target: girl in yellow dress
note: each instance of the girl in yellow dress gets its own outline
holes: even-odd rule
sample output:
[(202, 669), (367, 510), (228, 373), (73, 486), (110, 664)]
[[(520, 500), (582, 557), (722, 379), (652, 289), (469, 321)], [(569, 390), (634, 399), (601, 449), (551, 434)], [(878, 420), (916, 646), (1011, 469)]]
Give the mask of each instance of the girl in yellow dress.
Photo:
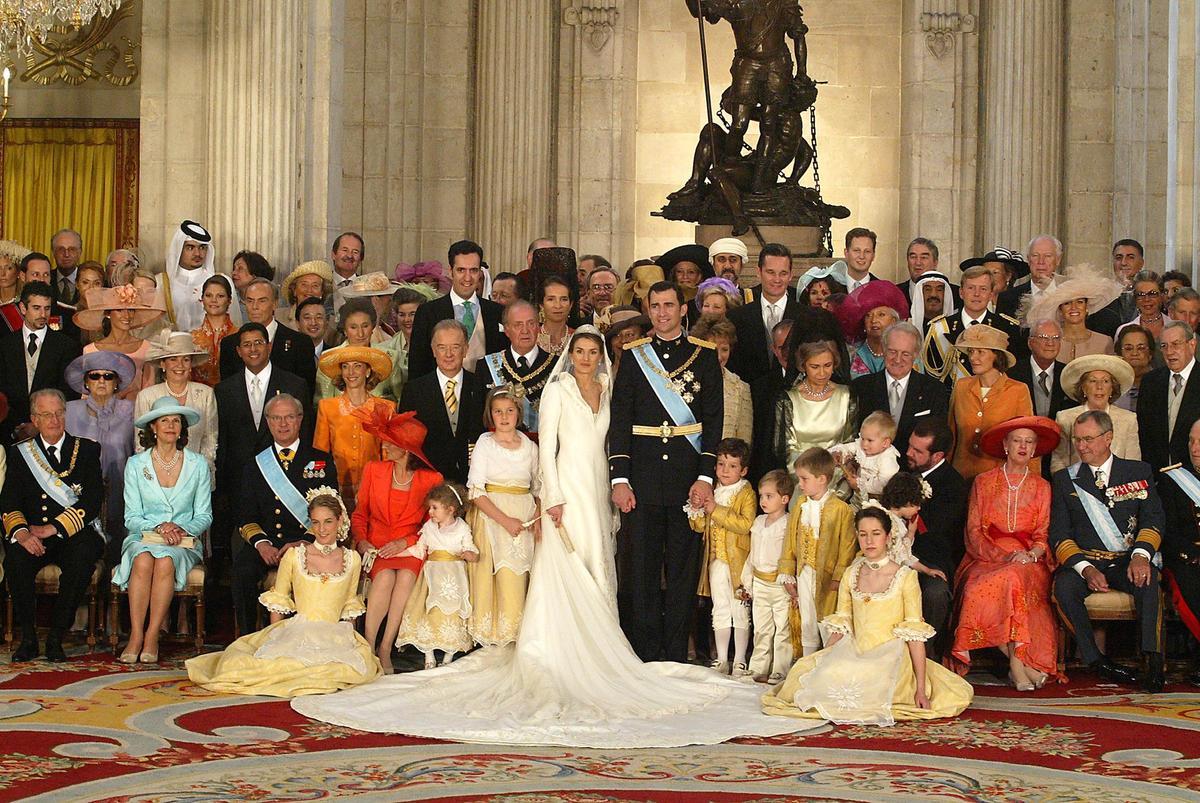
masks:
[(308, 510), (315, 542), (286, 550), (281, 558), (274, 588), (260, 595), (260, 602), (270, 610), (271, 625), (260, 631), (241, 637), (222, 652), (199, 656), (185, 662), (189, 677), (195, 683), (216, 692), (287, 697), (331, 692), (374, 680), (381, 675), (381, 667), (371, 646), (355, 631), (351, 620), (363, 614), (366, 608), (357, 593), (361, 564), (358, 553), (339, 544), (349, 532), (349, 517), (339, 496), (329, 487), (311, 490)]
[(854, 518), (861, 555), (845, 572), (839, 589), (837, 613), (823, 619), (822, 626), (829, 634), (826, 648), (801, 659), (792, 668), (784, 682), (763, 696), (761, 705), (765, 714), (803, 718), (826, 719), (839, 724), (872, 724), (890, 726), (898, 720), (920, 720), (958, 716), (973, 699), (973, 688), (956, 674), (925, 658), (925, 642), (936, 633), (922, 618), (920, 589), (916, 573), (911, 568), (899, 565), (888, 556), (889, 540), (896, 535), (888, 512), (870, 502)]

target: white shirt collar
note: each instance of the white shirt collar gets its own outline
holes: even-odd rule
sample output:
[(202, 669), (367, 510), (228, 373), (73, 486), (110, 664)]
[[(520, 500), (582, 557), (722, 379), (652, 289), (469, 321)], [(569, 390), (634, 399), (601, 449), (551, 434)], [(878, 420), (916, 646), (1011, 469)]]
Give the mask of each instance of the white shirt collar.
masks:
[(282, 445), (276, 442), (274, 446), (277, 454), (286, 448), (291, 450), (294, 458), (298, 451), (300, 443), (299, 437), (290, 444)]
[(932, 466), (921, 473), (921, 478), (926, 478), (930, 474), (936, 470), (946, 462), (944, 458), (940, 460)]
[(479, 307), (478, 294), (474, 293), (468, 298), (463, 298), (456, 293), (452, 288), (449, 293), (453, 308), (459, 306), (470, 300), (477, 308)]
[(278, 330), (278, 322), (273, 316), (271, 322), (265, 325), (268, 335), (268, 339), (273, 345), (274, 343), (276, 334)]
[(459, 372), (454, 376), (447, 376), (437, 367), (436, 373), (442, 394), (444, 395), (447, 382), (452, 379), (456, 381), (455, 389), (456, 395), (461, 393), (463, 375), (464, 371), (460, 368)]
[(1111, 470), (1115, 455), (1111, 451), (1108, 458), (1102, 465), (1095, 467), (1090, 467), (1093, 475), (1098, 471), (1103, 471), (1106, 485), (1111, 485), (1112, 481), (1112, 474)]
[(890, 394), (894, 382), (899, 382), (902, 392), (906, 391), (907, 385), (912, 373), (911, 370), (901, 378), (894, 377), (884, 369), (884, 375), (886, 382), (886, 391)]
[(68, 279), (73, 284), (75, 283), (78, 270), (78, 266), (66, 274), (56, 267), (57, 277), (59, 281), (64, 278)]
[(260, 379), (262, 389), (264, 393), (269, 383), (272, 369), (272, 364), (268, 361), (263, 370), (256, 375), (247, 368), (244, 369), (244, 375), (247, 389), (249, 389), (255, 377)]
[(974, 322), (983, 323), (987, 313), (986, 309), (976, 318), (971, 318), (968, 314), (965, 308), (961, 312), (960, 316), (965, 328), (970, 326)]
[(1186, 386), (1190, 376), (1190, 374), (1195, 365), (1195, 357), (1181, 370), (1177, 372), (1171, 372), (1180, 374), (1183, 381), (1183, 385)]
[[(540, 351), (539, 347), (535, 344), (531, 351), (524, 356), (530, 366), (538, 359)], [(512, 358), (515, 361), (521, 356), (516, 353), (515, 349), (510, 346), (509, 350)]]
[(63, 456), (61, 448), (65, 440), (66, 434), (65, 432), (61, 435), (58, 441), (54, 443), (49, 443), (43, 437), (39, 436), (43, 446), (47, 450), (52, 447), (57, 450), (59, 457)]
[(1032, 378), (1036, 381), (1043, 370), (1047, 373), (1049, 379), (1055, 378), (1055, 361), (1052, 361), (1048, 367), (1043, 369), (1038, 363), (1034, 356), (1030, 354), (1029, 361), (1032, 372)]
[(760, 303), (763, 313), (772, 308), (776, 309), (780, 312), (782, 320), (782, 314), (786, 307), (787, 297), (786, 293), (774, 302), (771, 302), (765, 295), (765, 293), (760, 293)]
[(1056, 278), (1053, 275), (1045, 289), (1040, 289), (1031, 279), (1029, 283), (1030, 292), (1031, 296), (1036, 297), (1044, 293), (1054, 290), (1057, 286)]
[(41, 342), (45, 338), (48, 327), (44, 327), (38, 330), (33, 330), (29, 329), (27, 324), (22, 324), (22, 338), (26, 346), (28, 343), (30, 334), (35, 335), (40, 346)]

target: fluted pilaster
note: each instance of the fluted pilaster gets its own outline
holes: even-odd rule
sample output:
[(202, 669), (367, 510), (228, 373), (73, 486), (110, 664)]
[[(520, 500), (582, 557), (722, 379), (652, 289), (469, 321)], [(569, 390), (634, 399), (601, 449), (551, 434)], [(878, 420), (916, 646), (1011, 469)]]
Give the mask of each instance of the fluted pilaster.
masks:
[(523, 269), (527, 243), (537, 236), (554, 235), (552, 206), (555, 149), (553, 141), (558, 3), (553, 0), (480, 0), (477, 33), (474, 159), (472, 210), (474, 236), (481, 242), (493, 271)]
[(1058, 0), (1016, 0), (982, 4), (984, 61), (982, 99), (984, 109), (981, 152), (983, 161), (979, 184), (981, 249), (997, 245), (1020, 248), (1036, 233), (1059, 233), (1062, 200), (1063, 176), (1062, 170), (1064, 95), (1064, 4)]

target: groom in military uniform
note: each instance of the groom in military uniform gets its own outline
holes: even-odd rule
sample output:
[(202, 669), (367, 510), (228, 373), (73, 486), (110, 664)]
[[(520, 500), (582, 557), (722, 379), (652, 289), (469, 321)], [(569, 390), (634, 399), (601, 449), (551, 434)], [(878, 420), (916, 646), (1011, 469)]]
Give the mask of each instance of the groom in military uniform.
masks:
[[(1164, 467), (1161, 471), (1169, 480), (1160, 483), (1159, 487), (1168, 526), (1164, 532), (1162, 548), (1169, 588), (1180, 619), (1196, 639), (1200, 639), (1200, 419), (1190, 427), (1188, 438), (1189, 461)], [(1200, 656), (1197, 657), (1188, 680), (1192, 685), (1200, 686)]]
[(1165, 517), (1155, 486), (1152, 470), (1146, 463), (1118, 458), (1111, 453), (1112, 419), (1106, 412), (1088, 410), (1077, 418), (1071, 435), (1082, 461), (1053, 474), (1049, 540), (1059, 566), (1054, 575), (1053, 598), (1065, 623), (1073, 632), (1083, 661), (1104, 680), (1132, 685), (1136, 679), (1132, 673), (1099, 653), (1084, 600), (1091, 594), (1117, 589), (1135, 597), (1141, 649), (1147, 656), (1147, 671), (1142, 678), (1142, 687), (1150, 693), (1162, 691), (1164, 682), (1159, 573), (1152, 561), (1161, 544)]
[(482, 363), (487, 369), (485, 376), (489, 389), (508, 384), (523, 404), (523, 422), (527, 432), (537, 433), (540, 397), (555, 364), (554, 355), (538, 347), (540, 329), (536, 308), (526, 300), (518, 299), (505, 308), (503, 320), (505, 333), (511, 343), (508, 349), (486, 355)]
[[(722, 376), (713, 344), (688, 337), (682, 328), (684, 294), (676, 284), (667, 281), (655, 283), (647, 294), (653, 335), (628, 344), (614, 383), (609, 434), (610, 464), (613, 503), (626, 515), (631, 532), (628, 587), (631, 610), (623, 612), (623, 627), (637, 655), (644, 661), (666, 660), (686, 662), (690, 624), (701, 561), (701, 541), (689, 527), (683, 505), (701, 507), (712, 498), (716, 443), (721, 439), (723, 416)], [(665, 594), (660, 588), (665, 574)]]

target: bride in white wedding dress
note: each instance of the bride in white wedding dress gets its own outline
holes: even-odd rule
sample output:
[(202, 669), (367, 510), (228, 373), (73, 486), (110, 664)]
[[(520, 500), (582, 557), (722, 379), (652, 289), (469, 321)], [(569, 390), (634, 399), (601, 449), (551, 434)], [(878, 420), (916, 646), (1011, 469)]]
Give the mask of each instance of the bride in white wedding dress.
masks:
[(821, 724), (763, 715), (760, 711), (761, 686), (741, 683), (704, 668), (665, 662), (644, 664), (636, 657), (618, 624), (615, 599), (614, 524), (605, 443), (609, 420), (609, 365), (599, 331), (586, 325), (575, 332), (541, 397), (539, 428), (543, 511), (541, 538), (535, 552), (523, 621), (516, 644), (478, 650), (446, 667), (381, 678), (373, 683), (333, 694), (296, 698), (291, 707), (308, 717), (369, 732), (389, 732), (466, 742), (585, 747), (666, 747), (717, 743), (739, 736), (769, 736), (809, 729)]

